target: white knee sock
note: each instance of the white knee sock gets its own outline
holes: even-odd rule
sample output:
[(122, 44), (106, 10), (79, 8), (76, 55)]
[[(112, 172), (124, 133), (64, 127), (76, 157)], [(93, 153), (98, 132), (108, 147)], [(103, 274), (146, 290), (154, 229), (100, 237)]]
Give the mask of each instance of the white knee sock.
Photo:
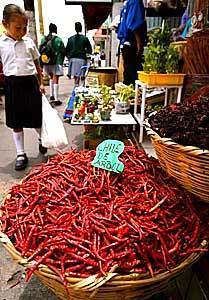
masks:
[(25, 153), (24, 150), (24, 133), (23, 131), (19, 132), (14, 132), (13, 130), (13, 137), (16, 147), (17, 155), (23, 154)]
[(49, 81), (50, 92), (50, 96), (54, 96), (54, 86), (53, 81), (51, 78)]
[(54, 93), (55, 101), (59, 100), (58, 99), (59, 85), (58, 84), (54, 84)]
[(35, 129), (37, 133), (39, 143), (41, 144), (41, 128), (35, 128)]

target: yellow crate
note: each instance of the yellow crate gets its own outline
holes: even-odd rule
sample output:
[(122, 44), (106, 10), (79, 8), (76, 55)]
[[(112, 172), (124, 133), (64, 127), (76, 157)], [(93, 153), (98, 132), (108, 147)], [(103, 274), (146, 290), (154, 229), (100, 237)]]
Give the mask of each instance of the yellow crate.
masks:
[(151, 73), (147, 73), (142, 71), (138, 71), (138, 79), (141, 81), (150, 85), (182, 85), (183, 83), (185, 74), (167, 74)]

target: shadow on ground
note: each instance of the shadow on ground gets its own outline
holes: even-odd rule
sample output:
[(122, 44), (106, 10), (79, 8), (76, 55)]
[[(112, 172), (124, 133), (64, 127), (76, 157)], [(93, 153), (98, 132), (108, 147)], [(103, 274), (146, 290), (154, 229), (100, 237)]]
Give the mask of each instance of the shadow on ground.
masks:
[(29, 162), (28, 166), (25, 170), (17, 171), (14, 170), (15, 162), (15, 160), (12, 162), (8, 164), (3, 166), (4, 167), (0, 167), (0, 173), (3, 174), (7, 174), (9, 173), (11, 177), (15, 179), (19, 179), (23, 178), (26, 174), (28, 174), (31, 169), (31, 167), (35, 167), (35, 166), (48, 161), (48, 156), (43, 156), (42, 154), (38, 154), (38, 156), (36, 157), (29, 157)]
[(33, 299), (38, 300), (57, 300), (57, 298), (48, 288), (44, 286), (36, 276), (33, 276), (30, 281), (26, 286), (24, 290), (21, 295), (20, 294), (19, 300), (29, 300)]

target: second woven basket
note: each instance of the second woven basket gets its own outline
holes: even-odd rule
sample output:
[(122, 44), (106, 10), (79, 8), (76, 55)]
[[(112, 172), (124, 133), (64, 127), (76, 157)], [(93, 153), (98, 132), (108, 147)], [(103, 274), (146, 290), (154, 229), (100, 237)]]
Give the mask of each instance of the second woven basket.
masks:
[(145, 126), (147, 133), (150, 137), (160, 163), (163, 168), (168, 174), (172, 176), (191, 193), (198, 197), (205, 202), (209, 203), (209, 150), (201, 150), (200, 148), (191, 146), (183, 146), (174, 142), (168, 138), (161, 138), (156, 132), (152, 130), (150, 124), (147, 122), (145, 122)]

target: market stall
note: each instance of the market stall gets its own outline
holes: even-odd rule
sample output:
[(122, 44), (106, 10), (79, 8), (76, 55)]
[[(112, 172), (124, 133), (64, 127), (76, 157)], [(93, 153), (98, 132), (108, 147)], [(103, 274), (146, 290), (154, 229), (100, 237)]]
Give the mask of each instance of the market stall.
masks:
[[(73, 126), (83, 125), (84, 129), (84, 149), (60, 152), (49, 158), (48, 162), (34, 167), (19, 183), (12, 186), (0, 207), (0, 241), (16, 262), (23, 266), (27, 283), (34, 274), (61, 300), (84, 300), (88, 299), (115, 300), (144, 300), (167, 290), (170, 285), (176, 286), (176, 280), (204, 257), (208, 262), (209, 222), (209, 125), (209, 86), (205, 87), (182, 102), (182, 91), (184, 76), (178, 69), (178, 52), (170, 44), (171, 33), (163, 22), (163, 27), (153, 33), (145, 57), (144, 72), (139, 73), (135, 88), (121, 83), (104, 84), (74, 88), (65, 118)], [(140, 143), (143, 139), (143, 131), (145, 127), (155, 149), (158, 159), (148, 156), (142, 148), (126, 143), (128, 128), (137, 133), (137, 122), (140, 126)], [(151, 107), (152, 115), (147, 108), (155, 96), (160, 97), (162, 104), (159, 110)], [(173, 88), (178, 91), (177, 97), (173, 97), (169, 103), (168, 91)], [(107, 68), (104, 73), (111, 70), (110, 74), (115, 76), (115, 69)], [(182, 298), (187, 299), (184, 293)], [(140, 109), (141, 115), (137, 116)]]
[(121, 83), (116, 85), (116, 90), (111, 89), (108, 85), (103, 85), (96, 87), (79, 87), (74, 90), (73, 107), (73, 111), (71, 119), (71, 125), (75, 126), (78, 125), (84, 125), (84, 148), (92, 148), (92, 144), (96, 147), (98, 143), (105, 139), (117, 137), (119, 139), (126, 140), (127, 136), (126, 133), (131, 126), (136, 125), (136, 121), (130, 112), (130, 100), (134, 95), (134, 91), (132, 86), (126, 86)]

